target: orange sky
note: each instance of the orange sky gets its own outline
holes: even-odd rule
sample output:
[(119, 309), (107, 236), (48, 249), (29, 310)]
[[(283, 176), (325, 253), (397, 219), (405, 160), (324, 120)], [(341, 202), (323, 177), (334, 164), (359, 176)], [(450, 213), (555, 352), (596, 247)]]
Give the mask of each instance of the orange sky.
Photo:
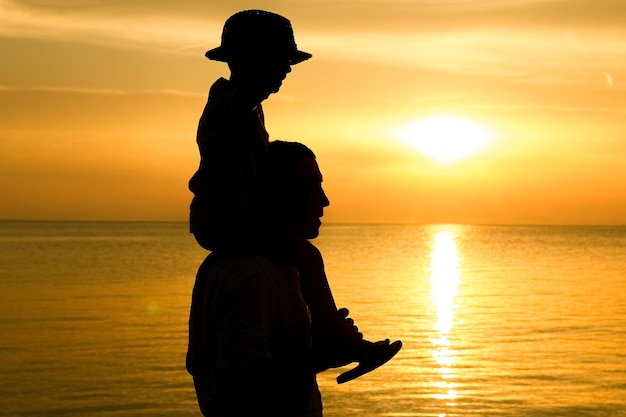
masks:
[[(186, 220), (191, 195), (185, 185), (199, 163), (194, 132), (210, 85), (218, 76), (228, 76), (227, 65), (206, 60), (203, 53), (218, 44), (224, 19), (245, 8), (261, 8), (282, 14), (292, 20), (299, 48), (314, 54), (313, 59), (294, 67), (279, 93), (264, 103), (268, 131), (273, 138), (303, 141), (317, 153), (331, 204), (324, 219), (330, 222), (493, 223), (626, 224), (626, 2), (603, 0), (501, 0), (199, 1), (0, 0), (0, 219), (155, 220)], [(481, 153), (445, 166), (409, 147), (393, 133), (398, 126), (435, 115), (451, 115), (474, 121), (492, 131), (492, 140)]]

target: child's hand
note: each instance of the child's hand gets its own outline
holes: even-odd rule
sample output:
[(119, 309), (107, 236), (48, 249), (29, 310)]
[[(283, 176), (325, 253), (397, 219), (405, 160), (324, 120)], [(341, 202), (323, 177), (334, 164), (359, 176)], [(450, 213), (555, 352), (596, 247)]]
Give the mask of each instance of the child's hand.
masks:
[(337, 310), (339, 315), (344, 321), (344, 324), (350, 329), (356, 333), (356, 335), (359, 339), (363, 339), (363, 335), (362, 333), (358, 331), (358, 327), (354, 324), (354, 320), (348, 317), (350, 311), (346, 308), (341, 308)]

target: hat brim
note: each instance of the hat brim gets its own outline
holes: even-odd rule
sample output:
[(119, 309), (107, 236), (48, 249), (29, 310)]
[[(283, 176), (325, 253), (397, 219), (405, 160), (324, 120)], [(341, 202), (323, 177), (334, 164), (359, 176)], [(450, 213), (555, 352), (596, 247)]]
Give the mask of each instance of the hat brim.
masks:
[[(219, 46), (206, 52), (205, 55), (208, 59), (216, 61), (224, 62), (228, 62), (229, 58), (229, 55), (222, 46)], [(290, 65), (295, 65), (311, 58), (312, 54), (303, 51), (297, 50), (288, 57)]]
[(217, 61), (226, 62), (227, 60), (227, 55), (222, 47), (221, 46), (210, 50), (205, 53), (205, 55), (208, 59)]
[(294, 65), (309, 59), (312, 57), (312, 54), (302, 51), (298, 50), (297, 49), (295, 53), (290, 59), (290, 65)]

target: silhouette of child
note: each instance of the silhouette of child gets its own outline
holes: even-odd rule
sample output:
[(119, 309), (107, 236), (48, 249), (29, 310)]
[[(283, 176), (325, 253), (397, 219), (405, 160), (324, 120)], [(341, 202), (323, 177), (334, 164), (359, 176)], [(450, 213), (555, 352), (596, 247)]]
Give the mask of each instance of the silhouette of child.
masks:
[[(311, 54), (298, 50), (289, 20), (274, 13), (258, 10), (246, 10), (233, 15), (225, 22), (220, 46), (207, 52), (206, 58), (227, 63), (231, 73), (229, 79), (220, 78), (211, 87), (207, 103), (199, 122), (197, 139), (200, 155), (199, 168), (189, 182), (189, 188), (194, 195), (190, 208), (190, 229), (201, 246), (214, 252), (233, 253), (263, 253), (264, 232), (258, 206), (257, 186), (269, 140), (265, 125), (261, 102), (280, 89), (282, 83), (292, 66), (310, 58)], [(303, 294), (311, 311), (314, 348), (317, 353), (319, 370), (342, 366), (352, 362), (360, 362), (356, 368), (343, 374), (337, 381), (344, 382), (374, 369), (393, 357), (401, 347), (400, 341), (390, 344), (389, 339), (375, 343), (365, 340), (348, 315), (347, 309), (337, 309), (325, 273), (321, 254), (309, 241), (303, 241), (297, 248), (297, 260)]]

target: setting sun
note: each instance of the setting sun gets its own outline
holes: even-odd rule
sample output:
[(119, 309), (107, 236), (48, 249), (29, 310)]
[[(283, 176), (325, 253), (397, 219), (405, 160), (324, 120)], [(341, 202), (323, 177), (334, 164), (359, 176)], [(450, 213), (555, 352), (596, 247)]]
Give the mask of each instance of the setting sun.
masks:
[(433, 116), (405, 125), (398, 130), (398, 135), (402, 141), (426, 155), (442, 163), (450, 163), (475, 154), (483, 150), (489, 141), (491, 134), (487, 129), (479, 124), (466, 119), (452, 116)]

